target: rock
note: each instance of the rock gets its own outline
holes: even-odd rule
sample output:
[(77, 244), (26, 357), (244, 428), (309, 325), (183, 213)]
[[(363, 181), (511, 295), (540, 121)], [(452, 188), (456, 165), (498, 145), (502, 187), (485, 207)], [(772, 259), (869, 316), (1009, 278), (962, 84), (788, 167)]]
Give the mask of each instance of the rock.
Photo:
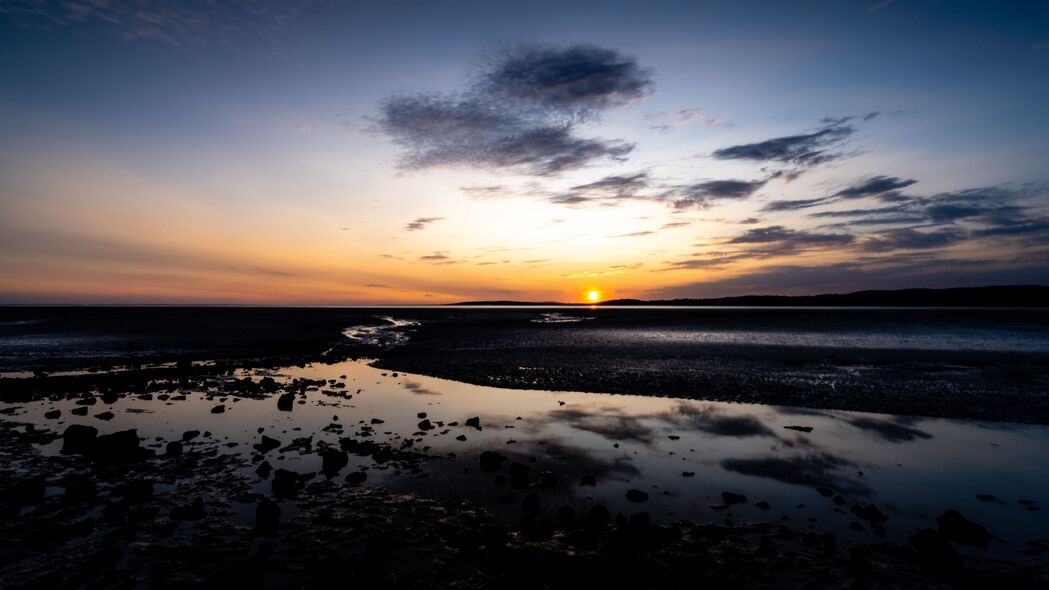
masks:
[(641, 490), (637, 489), (631, 489), (626, 492), (625, 497), (630, 501), (639, 503), (647, 501), (649, 497), (647, 493)]
[(961, 544), (985, 548), (992, 536), (985, 527), (969, 520), (956, 510), (950, 509), (937, 518), (938, 530), (945, 537)]
[(419, 422), (417, 426), (419, 430), (425, 431), (432, 430), (434, 427), (428, 419), (424, 419)]
[(135, 429), (132, 429), (99, 436), (94, 441), (92, 452), (92, 458), (99, 462), (112, 463), (125, 463), (144, 459), (150, 452), (140, 446), (140, 439)]
[(0, 490), (0, 499), (8, 501), (19, 506), (28, 506), (37, 504), (44, 499), (46, 484), (46, 479), (42, 476), (38, 476), (16, 481), (12, 483), (5, 481), (5, 488)]
[(284, 411), (289, 412), (293, 410), (295, 399), (295, 394), (291, 392), (278, 396), (277, 405), (279, 411)]
[(961, 559), (958, 553), (942, 535), (934, 529), (922, 529), (907, 538), (916, 551), (919, 563), (926, 567), (943, 572), (953, 572), (961, 568)]
[(188, 441), (198, 437), (202, 433), (198, 430), (190, 430), (184, 432), (182, 436), (182, 441)]
[(94, 427), (75, 424), (67, 427), (63, 434), (63, 444), (61, 452), (65, 454), (78, 454), (85, 455), (90, 453), (98, 434), (98, 430)]
[(576, 512), (570, 505), (563, 505), (558, 512), (558, 520), (562, 527), (566, 528), (574, 524), (576, 517)]
[(579, 486), (596, 486), (597, 481), (595, 476), (587, 474), (585, 474), (579, 477)]
[(681, 475), (686, 478), (693, 477), (695, 476), (695, 472), (683, 471)]
[(49, 411), (44, 414), (44, 417), (48, 419), (56, 419), (60, 418), (62, 414), (61, 410), (55, 409), (56, 410)]
[(510, 465), (509, 479), (512, 487), (519, 488), (527, 487), (529, 483), (530, 466), (520, 463), (515, 462)]
[(529, 516), (533, 516), (538, 515), (540, 498), (537, 494), (533, 492), (526, 497), (522, 503), (522, 509), (525, 514)]
[(345, 478), (346, 483), (353, 485), (358, 485), (366, 481), (368, 476), (366, 472), (360, 471), (349, 473)]
[(762, 510), (769, 510), (770, 506), (769, 502), (763, 500), (756, 503), (755, 506), (756, 507)]
[(254, 444), (253, 446), (259, 453), (264, 454), (274, 449), (280, 448), (282, 444), (279, 440), (263, 435), (259, 443)]
[(423, 419), (427, 418), (427, 413), (425, 412), (421, 412), (417, 414), (417, 418), (419, 419)]
[(467, 439), (468, 438), (464, 435), (459, 435), (454, 438), (459, 441), (466, 441)]
[(183, 448), (183, 444), (178, 441), (171, 441), (167, 443), (165, 450), (165, 454), (170, 457), (178, 456), (182, 454)]
[(270, 463), (264, 460), (258, 467), (256, 470), (256, 474), (263, 480), (268, 479), (272, 471), (272, 467)]
[(108, 392), (102, 393), (99, 397), (103, 403), (110, 405), (116, 402), (119, 398), (119, 394), (115, 391)]
[(259, 532), (266, 533), (270, 533), (274, 531), (279, 524), (281, 513), (281, 509), (279, 505), (268, 498), (264, 498), (259, 503), (256, 509), (256, 528)]
[(290, 470), (282, 469), (277, 469), (274, 474), (271, 489), (275, 496), (280, 497), (291, 497), (303, 487), (302, 475)]
[(994, 495), (986, 494), (976, 494), (976, 498), (982, 501), (991, 502), (997, 502), (998, 500)]
[(831, 497), (835, 494), (832, 489), (825, 487), (817, 487), (816, 490), (821, 496), (826, 497)]
[(806, 426), (790, 425), (783, 428), (801, 432), (808, 433), (812, 431), (813, 427)]
[(372, 418), (369, 422), (373, 425), (383, 424), (384, 422), (385, 421), (377, 418)]
[(465, 422), (465, 426), (474, 428), (478, 430), (482, 430), (479, 417), (468, 418)]
[(135, 479), (126, 483), (123, 488), (122, 495), (125, 501), (129, 503), (140, 503), (148, 500), (153, 497), (154, 489), (152, 482), (142, 479)]
[(503, 458), (499, 453), (492, 451), (483, 451), (480, 456), (480, 468), (482, 472), (492, 472), (500, 469)]
[(78, 407), (70, 410), (71, 415), (82, 416), (86, 416), (88, 412), (88, 407)]
[(747, 501), (746, 496), (737, 493), (726, 491), (721, 492), (722, 501), (727, 505), (731, 505), (743, 503)]
[(321, 450), (320, 454), (322, 459), (322, 471), (329, 479), (339, 472), (340, 470), (348, 464), (348, 456), (346, 452), (342, 450), (330, 449)]
[(64, 491), (63, 500), (69, 503), (77, 503), (93, 501), (97, 497), (98, 491), (97, 485), (92, 481), (88, 479), (84, 479), (75, 481), (67, 485)]
[(211, 409), (211, 413), (215, 414), (219, 414), (224, 413), (226, 408), (225, 405), (221, 404), (216, 406)]
[(111, 420), (114, 416), (113, 412), (109, 411), (105, 411), (95, 415), (96, 419), (107, 421)]

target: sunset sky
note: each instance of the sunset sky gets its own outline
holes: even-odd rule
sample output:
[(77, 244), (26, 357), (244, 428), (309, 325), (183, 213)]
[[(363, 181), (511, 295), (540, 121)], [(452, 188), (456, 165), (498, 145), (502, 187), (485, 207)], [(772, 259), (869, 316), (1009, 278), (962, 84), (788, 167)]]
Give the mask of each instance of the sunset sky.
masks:
[(311, 304), (439, 303), (483, 299), (580, 301), (594, 289), (605, 299), (842, 292), (862, 289), (1049, 283), (1049, 3), (1042, 1), (613, 2), (396, 1), (238, 2), (65, 1), (3, 0), (0, 14), (0, 303), (226, 303)]

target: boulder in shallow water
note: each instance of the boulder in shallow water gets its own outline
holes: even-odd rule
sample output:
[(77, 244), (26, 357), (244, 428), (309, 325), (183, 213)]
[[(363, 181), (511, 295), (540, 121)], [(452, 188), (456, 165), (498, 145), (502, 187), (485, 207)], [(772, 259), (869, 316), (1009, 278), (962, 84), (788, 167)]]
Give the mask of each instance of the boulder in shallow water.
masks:
[(271, 450), (279, 448), (282, 444), (279, 440), (263, 435), (260, 442), (253, 445), (254, 448), (260, 453), (264, 454)]
[(479, 417), (468, 418), (465, 422), (465, 426), (474, 428), (478, 430), (482, 430)]
[(281, 509), (279, 505), (268, 498), (264, 498), (259, 503), (256, 509), (256, 528), (259, 532), (266, 533), (270, 533), (274, 531), (279, 524), (281, 513)]
[(937, 518), (938, 529), (939, 533), (952, 540), (961, 544), (985, 548), (992, 536), (985, 527), (967, 519), (958, 510), (950, 509)]
[(63, 440), (62, 453), (67, 454), (80, 454), (85, 455), (90, 453), (98, 434), (98, 430), (94, 427), (75, 424), (67, 427), (63, 434)]
[(346, 452), (340, 449), (327, 448), (320, 452), (322, 460), (322, 471), (329, 479), (339, 472), (340, 470), (348, 464), (348, 456)]
[(293, 410), (295, 399), (295, 394), (290, 392), (280, 395), (277, 400), (277, 404), (278, 410), (283, 411), (289, 412)]
[(747, 501), (747, 499), (745, 495), (740, 494), (728, 491), (724, 491), (720, 494), (725, 505), (731, 505), (743, 503)]
[(491, 472), (500, 469), (503, 457), (498, 453), (493, 451), (483, 451), (480, 456), (480, 469), (484, 472)]
[(629, 500), (633, 502), (638, 502), (638, 503), (647, 501), (649, 497), (647, 493), (641, 490), (637, 489), (631, 489), (626, 492), (625, 497)]

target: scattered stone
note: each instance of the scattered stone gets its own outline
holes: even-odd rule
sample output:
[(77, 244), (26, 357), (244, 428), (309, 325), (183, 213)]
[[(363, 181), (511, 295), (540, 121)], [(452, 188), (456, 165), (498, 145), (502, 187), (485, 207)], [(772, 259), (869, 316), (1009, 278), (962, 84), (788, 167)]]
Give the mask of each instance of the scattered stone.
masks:
[(219, 414), (224, 413), (226, 408), (225, 405), (221, 404), (216, 406), (211, 409), (211, 413), (215, 414)]
[(105, 411), (95, 415), (94, 417), (103, 421), (107, 421), (111, 420), (114, 416), (113, 412), (109, 411)]
[(61, 410), (55, 409), (56, 410), (49, 411), (44, 414), (44, 417), (48, 419), (56, 419), (60, 418), (62, 414)]
[(182, 442), (176, 441), (171, 441), (166, 444), (165, 452), (166, 456), (173, 457), (181, 455), (183, 451), (183, 446)]
[(736, 493), (727, 491), (723, 491), (721, 494), (722, 501), (727, 505), (731, 505), (743, 503), (747, 501), (746, 496)]
[(259, 453), (264, 454), (274, 449), (280, 448), (282, 444), (279, 440), (263, 435), (259, 443), (254, 444), (253, 446)]
[(459, 435), (454, 438), (459, 441), (466, 441), (467, 439), (468, 438), (464, 435)]
[(357, 471), (348, 474), (345, 478), (346, 483), (353, 485), (358, 485), (366, 481), (368, 476), (366, 472), (361, 471)]
[(681, 475), (684, 477), (688, 478), (693, 477), (695, 476), (695, 472), (685, 471), (683, 471)]
[(491, 472), (500, 469), (503, 458), (499, 453), (492, 451), (483, 451), (480, 456), (480, 468), (482, 472)]
[(482, 430), (479, 417), (468, 418), (465, 422), (465, 426), (474, 428), (478, 430)]
[(77, 454), (86, 455), (91, 451), (98, 434), (98, 430), (94, 427), (75, 424), (67, 427), (63, 434), (63, 440), (62, 453), (67, 454)]
[(769, 502), (762, 500), (764, 501), (760, 501), (755, 504), (756, 507), (762, 510), (769, 510), (770, 506)]
[(71, 415), (82, 416), (86, 416), (88, 412), (88, 407), (78, 407), (70, 410)]
[(786, 429), (794, 430), (799, 432), (808, 433), (812, 431), (814, 427), (794, 425), (784, 426), (785, 430)]
[(191, 440), (200, 436), (201, 432), (198, 430), (190, 430), (184, 432), (182, 436), (182, 441), (187, 441)]
[(295, 393), (289, 392), (279, 396), (277, 399), (277, 407), (279, 411), (292, 412), (295, 401)]
[(942, 572), (949, 573), (957, 571), (961, 565), (961, 559), (958, 553), (944, 537), (936, 530), (925, 528), (908, 537), (908, 541), (915, 548), (919, 563), (928, 568)]
[(985, 527), (969, 520), (956, 510), (950, 509), (937, 518), (938, 532), (947, 538), (964, 545), (975, 546), (981, 548), (986, 548), (992, 536)]
[(340, 449), (338, 450), (330, 448), (320, 452), (322, 459), (322, 471), (329, 479), (339, 472), (340, 470), (348, 464), (348, 456), (346, 452)]
[(647, 493), (641, 490), (634, 488), (636, 489), (631, 489), (626, 492), (625, 497), (629, 500), (633, 502), (641, 503), (647, 501), (649, 497)]
[(424, 419), (418, 423), (418, 429), (422, 431), (426, 431), (434, 429), (434, 427), (428, 419)]

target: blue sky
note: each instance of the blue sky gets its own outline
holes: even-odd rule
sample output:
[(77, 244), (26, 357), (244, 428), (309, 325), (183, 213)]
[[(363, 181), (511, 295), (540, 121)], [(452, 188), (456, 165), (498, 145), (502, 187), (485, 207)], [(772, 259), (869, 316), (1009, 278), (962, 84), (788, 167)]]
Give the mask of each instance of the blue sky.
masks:
[(1038, 2), (470, 2), (279, 2), (45, 2), (18, 0), (0, 5), (0, 272), (0, 302), (79, 302), (422, 303), (482, 298), (573, 299), (592, 289), (607, 297), (717, 296), (759, 292), (805, 293), (877, 288), (1047, 282), (1049, 276), (1049, 4)]

